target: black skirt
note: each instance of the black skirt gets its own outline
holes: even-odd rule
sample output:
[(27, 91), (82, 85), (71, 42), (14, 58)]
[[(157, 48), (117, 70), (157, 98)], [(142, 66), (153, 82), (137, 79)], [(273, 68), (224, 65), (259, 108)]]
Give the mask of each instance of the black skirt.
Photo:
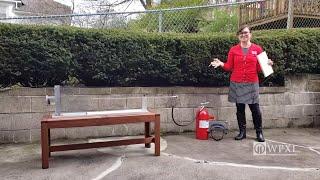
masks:
[(254, 104), (259, 103), (259, 84), (257, 83), (242, 83), (230, 82), (228, 100), (230, 102), (237, 103), (250, 104)]

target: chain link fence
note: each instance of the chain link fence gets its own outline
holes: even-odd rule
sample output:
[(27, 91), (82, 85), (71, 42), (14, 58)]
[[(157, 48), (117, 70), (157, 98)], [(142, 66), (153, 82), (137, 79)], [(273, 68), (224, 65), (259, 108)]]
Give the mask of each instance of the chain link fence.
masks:
[(242, 25), (248, 25), (253, 29), (274, 29), (293, 28), (308, 27), (312, 28), (316, 27), (320, 27), (320, 0), (256, 0), (254, 1), (248, 1), (232, 3), (213, 4), (213, 5), (191, 7), (131, 12), (114, 12), (87, 14), (72, 14), (44, 16), (32, 16), (10, 17), (0, 18), (0, 22), (6, 23), (25, 24), (68, 26), (72, 26), (84, 28), (119, 29), (124, 29), (141, 31), (146, 32), (165, 32), (186, 33), (209, 32), (235, 32), (238, 27)]

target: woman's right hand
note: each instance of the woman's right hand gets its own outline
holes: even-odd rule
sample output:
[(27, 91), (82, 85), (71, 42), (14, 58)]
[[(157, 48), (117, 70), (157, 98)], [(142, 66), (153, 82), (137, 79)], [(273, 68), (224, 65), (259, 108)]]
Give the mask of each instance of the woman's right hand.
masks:
[(225, 64), (218, 59), (219, 58), (214, 58), (212, 62), (211, 62), (209, 66), (214, 66), (212, 67), (216, 68), (220, 66), (223, 67), (224, 65)]

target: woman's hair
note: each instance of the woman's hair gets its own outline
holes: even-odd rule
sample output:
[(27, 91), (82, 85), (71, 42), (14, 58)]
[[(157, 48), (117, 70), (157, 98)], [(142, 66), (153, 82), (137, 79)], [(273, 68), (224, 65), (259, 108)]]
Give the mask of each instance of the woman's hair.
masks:
[(249, 26), (247, 25), (243, 25), (245, 26), (241, 26), (238, 30), (236, 35), (238, 35), (244, 30), (242, 29), (248, 28), (250, 33), (251, 31), (251, 30)]

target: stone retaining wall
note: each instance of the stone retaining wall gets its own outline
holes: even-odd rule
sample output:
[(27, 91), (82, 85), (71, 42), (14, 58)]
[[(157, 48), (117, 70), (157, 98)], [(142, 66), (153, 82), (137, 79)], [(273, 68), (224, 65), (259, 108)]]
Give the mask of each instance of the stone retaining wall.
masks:
[[(62, 97), (62, 110), (66, 112), (91, 111), (141, 108), (142, 97), (146, 96), (148, 100), (148, 108), (161, 114), (161, 130), (163, 133), (170, 132), (175, 132), (194, 131), (194, 123), (185, 127), (178, 127), (172, 122), (171, 113), (171, 108), (174, 104), (174, 116), (176, 120), (182, 123), (187, 123), (194, 120), (196, 109), (201, 102), (209, 101), (208, 109), (212, 113), (219, 119), (227, 120), (230, 124), (230, 129), (237, 129), (236, 114), (235, 105), (227, 101), (228, 88), (172, 87), (125, 87), (103, 88), (83, 88), (65, 87), (61, 89)], [(286, 81), (286, 87), (266, 87), (260, 88), (260, 102), (263, 118), (263, 128), (270, 128), (293, 127), (311, 127), (320, 126), (320, 75), (311, 75), (304, 74), (289, 77)], [(45, 95), (53, 95), (53, 88), (12, 88), (14, 89), (0, 91), (0, 143), (25, 142), (32, 142), (40, 140), (40, 122), (43, 115), (54, 112), (54, 106), (47, 105), (45, 99)], [(98, 137), (142, 134), (144, 129), (143, 124), (130, 124), (124, 125), (62, 129), (54, 129), (52, 132), (52, 138), (77, 138)], [(253, 128), (252, 118), (248, 106), (246, 110), (247, 118), (247, 123), (249, 128)], [(176, 100), (171, 97), (173, 95), (179, 96)]]

